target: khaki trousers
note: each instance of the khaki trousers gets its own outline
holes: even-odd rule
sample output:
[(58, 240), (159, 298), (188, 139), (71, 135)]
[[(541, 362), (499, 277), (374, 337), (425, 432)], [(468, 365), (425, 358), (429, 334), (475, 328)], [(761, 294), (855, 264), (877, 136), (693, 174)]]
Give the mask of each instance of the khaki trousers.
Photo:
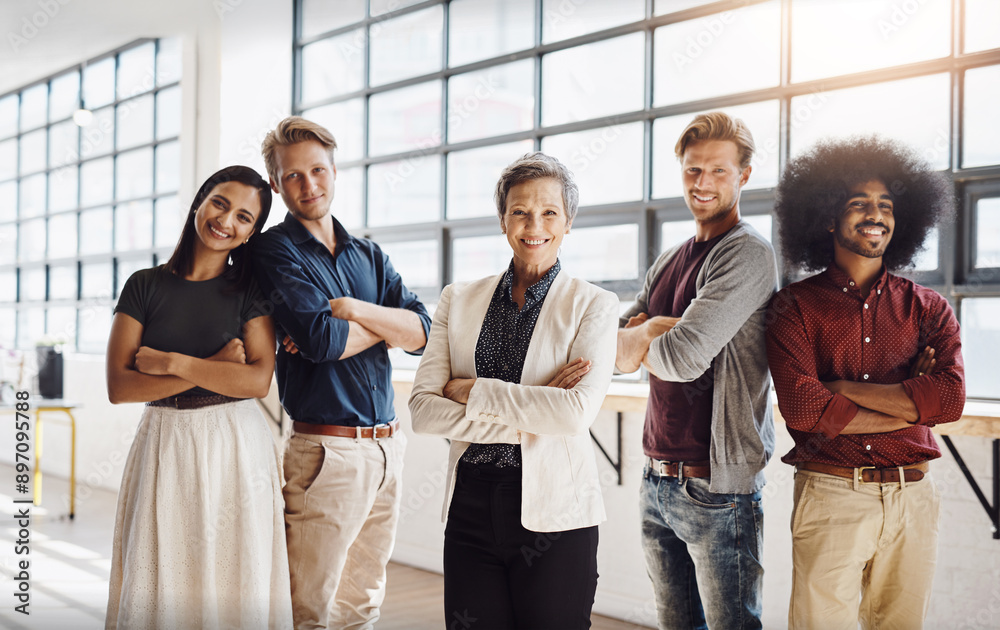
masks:
[(938, 492), (929, 473), (920, 482), (869, 484), (810, 471), (796, 471), (792, 521), (793, 559), (793, 582), (789, 619), (790, 629), (857, 630), (860, 621), (862, 628), (912, 630), (921, 628), (927, 610), (936, 560), (940, 501)]
[(401, 496), (401, 477), (406, 439), (404, 433), (398, 432), (392, 437), (380, 441), (295, 433), (286, 446), (283, 465), (286, 483), (283, 489), (294, 623), (296, 628), (369, 629), (378, 620), (380, 607), (385, 595), (386, 567), (393, 549)]

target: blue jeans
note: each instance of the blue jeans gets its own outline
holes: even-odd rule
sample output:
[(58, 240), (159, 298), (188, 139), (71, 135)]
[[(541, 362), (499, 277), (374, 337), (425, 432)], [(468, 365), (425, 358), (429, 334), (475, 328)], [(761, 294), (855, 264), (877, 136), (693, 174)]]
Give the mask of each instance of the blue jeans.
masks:
[(752, 494), (718, 494), (710, 492), (708, 479), (660, 477), (647, 466), (644, 472), (640, 501), (642, 540), (647, 571), (654, 585), (659, 629), (742, 629), (761, 628), (763, 569), (761, 555), (763, 539), (763, 515), (760, 503), (760, 492)]

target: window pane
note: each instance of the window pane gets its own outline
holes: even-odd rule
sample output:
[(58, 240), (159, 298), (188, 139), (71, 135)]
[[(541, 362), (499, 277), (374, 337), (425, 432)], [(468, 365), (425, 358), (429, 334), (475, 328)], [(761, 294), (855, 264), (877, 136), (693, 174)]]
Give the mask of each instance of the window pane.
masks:
[(179, 171), (180, 167), (179, 142), (172, 142), (157, 146), (155, 150), (156, 154), (156, 193), (175, 192), (179, 186)]
[(1000, 267), (1000, 197), (980, 199), (976, 204), (976, 240), (975, 249), (976, 253), (975, 268), (995, 268)]
[(13, 178), (17, 176), (18, 138), (13, 138), (0, 143), (0, 180)]
[(53, 216), (49, 220), (49, 233), (48, 237), (49, 243), (50, 258), (76, 257), (77, 251), (77, 213), (67, 213)]
[(79, 158), (79, 127), (71, 120), (49, 127), (49, 147), (48, 164), (49, 168), (60, 166), (76, 162)]
[(152, 162), (153, 152), (151, 148), (145, 148), (121, 154), (116, 159), (116, 176), (115, 180), (116, 186), (115, 198), (121, 200), (150, 195), (152, 192), (153, 166)]
[(496, 206), (493, 198), (495, 187), (502, 171), (506, 166), (524, 154), (531, 152), (533, 144), (528, 140), (523, 142), (490, 146), (471, 150), (449, 153), (447, 159), (448, 177), (447, 218), (456, 219), (496, 215)]
[(557, 158), (571, 170), (580, 189), (580, 206), (586, 206), (642, 199), (643, 130), (641, 122), (603, 127), (599, 129), (547, 137), (542, 140), (542, 151)]
[(17, 311), (13, 309), (0, 309), (0, 345), (7, 347), (16, 347), (16, 341), (15, 334), (16, 328), (16, 317)]
[(334, 3), (327, 0), (303, 0), (301, 4), (302, 16), (301, 20), (302, 37), (307, 38), (363, 20), (365, 16), (365, 0), (340, 0)]
[(20, 301), (44, 301), (46, 298), (46, 271), (45, 267), (35, 267), (28, 269), (21, 268), (21, 281)]
[(21, 93), (20, 112), (20, 128), (22, 132), (45, 124), (47, 118), (48, 98), (48, 85), (43, 83), (27, 89)]
[(50, 278), (51, 282), (50, 295), (50, 299), (76, 299), (78, 294), (77, 289), (77, 263), (70, 264), (55, 265), (50, 268)]
[(370, 25), (370, 81), (372, 85), (382, 85), (403, 79), (440, 70), (442, 61), (442, 48), (443, 8), (439, 5), (427, 9)]
[(495, 235), (461, 238), (454, 239), (452, 247), (452, 282), (462, 282), (469, 281), (500, 273), (507, 268), (512, 258), (512, 253), (508, 242), (499, 232)]
[(566, 235), (561, 246), (560, 260), (565, 268), (572, 276), (582, 278), (589, 281), (626, 280), (638, 278), (638, 225), (612, 225), (583, 228), (572, 228), (570, 234)]
[(408, 288), (417, 287), (430, 287), (437, 286), (439, 282), (438, 273), (438, 253), (439, 249), (436, 240), (421, 240), (404, 242), (380, 242), (379, 245), (389, 257), (392, 264), (402, 278), (403, 282)]
[(448, 142), (453, 143), (532, 129), (534, 112), (534, 62), (527, 59), (508, 64), (454, 76), (449, 79)]
[(534, 21), (535, 17), (534, 0), (453, 0), (449, 7), (449, 65), (453, 67), (529, 48), (533, 46)]
[(364, 223), (363, 204), (363, 166), (349, 169), (339, 169), (337, 175), (335, 201), (331, 211), (347, 230), (363, 227)]
[(993, 48), (1000, 47), (1000, 5), (994, 0), (965, 0), (965, 35), (964, 52), (968, 53)]
[(10, 221), (17, 218), (17, 181), (9, 181), (4, 183), (0, 183), (0, 222)]
[(13, 224), (0, 225), (0, 243), (5, 244), (0, 249), (0, 264), (11, 264), (16, 262), (17, 258), (17, 251), (14, 245), (17, 241), (17, 226)]
[(643, 65), (644, 33), (634, 33), (622, 37), (548, 54), (542, 59), (542, 125), (549, 126), (643, 109)]
[(180, 80), (182, 59), (180, 38), (175, 37), (160, 39), (158, 43), (156, 77), (157, 81), (157, 85), (166, 85)]
[(46, 254), (45, 250), (46, 246), (46, 222), (44, 218), (40, 218), (20, 223), (20, 232), (18, 240), (18, 252), (20, 261), (25, 262), (43, 260)]
[(335, 158), (336, 162), (357, 160), (363, 157), (364, 142), (363, 129), (364, 99), (353, 99), (347, 101), (303, 111), (302, 116), (307, 119), (325, 127), (333, 134), (337, 141), (337, 148)]
[(80, 213), (80, 255), (108, 253), (111, 251), (113, 228), (112, 212), (110, 207), (104, 207), (86, 211)]
[(155, 42), (150, 42), (123, 52), (119, 54), (117, 93), (118, 99), (125, 99), (151, 90), (155, 84), (154, 58), (155, 52)]
[(112, 264), (109, 262), (99, 262), (97, 263), (85, 263), (82, 267), (81, 293), (83, 298), (90, 298), (111, 297), (112, 269)]
[(70, 345), (70, 347), (75, 347), (76, 341), (76, 308), (71, 306), (69, 307), (54, 307), (47, 309), (46, 320), (46, 335), (50, 338)]
[(47, 129), (41, 129), (22, 136), (20, 142), (20, 173), (23, 174), (35, 172), (42, 170), (46, 167)]
[(361, 29), (340, 36), (312, 43), (302, 49), (302, 100), (307, 103), (313, 101), (359, 90), (363, 87), (363, 69), (365, 36)]
[(914, 269), (918, 271), (932, 271), (938, 269), (939, 257), (939, 231), (937, 227), (933, 227), (930, 231), (923, 245), (923, 249), (917, 253), (914, 263)]
[(905, 142), (912, 147), (935, 168), (947, 168), (949, 164), (950, 138), (949, 105), (950, 81), (947, 73), (820, 93), (793, 98), (791, 104), (791, 155), (795, 156), (811, 146), (821, 137), (876, 133)]
[(780, 68), (780, 2), (773, 1), (762, 4), (660, 27), (654, 33), (654, 106), (661, 106), (774, 86), (778, 85)]
[(408, 160), (369, 166), (368, 193), (369, 208), (368, 226), (379, 226), (415, 223), (438, 220), (440, 210), (440, 175), (441, 161), (439, 156), (432, 155), (413, 158)]
[(34, 346), (37, 341), (41, 340), (44, 335), (44, 328), (45, 316), (44, 309), (40, 308), (31, 308), (18, 311), (17, 347), (24, 349), (29, 349)]
[(119, 150), (151, 142), (153, 138), (153, 95), (149, 95), (124, 102), (116, 108), (117, 124), (117, 146)]
[(112, 103), (114, 98), (115, 62), (113, 57), (109, 57), (94, 64), (89, 65), (84, 69), (83, 82), (84, 103), (87, 109), (94, 109)]
[(180, 135), (180, 124), (181, 96), (180, 87), (175, 87), (159, 92), (156, 96), (156, 139), (163, 139)]
[(114, 110), (110, 107), (94, 111), (94, 117), (90, 124), (82, 129), (82, 139), (80, 149), (81, 156), (85, 158), (108, 153), (113, 150), (114, 128)]
[(83, 207), (109, 202), (112, 198), (112, 191), (113, 173), (112, 158), (108, 157), (82, 163), (80, 173), (81, 203)]
[(0, 271), (0, 302), (7, 303), (12, 303), (16, 301), (17, 295), (17, 272), (13, 269)]
[(110, 303), (109, 293), (105, 300), (99, 301), (78, 310), (78, 348), (80, 352), (101, 354), (106, 351), (108, 338), (110, 334), (113, 304)]
[(658, 16), (676, 12), (687, 9), (711, 3), (716, 0), (655, 0), (655, 4), (654, 15)]
[(996, 124), (996, 105), (1000, 97), (1000, 66), (989, 66), (967, 70), (965, 74), (965, 89), (962, 167), (973, 167), (1000, 163), (1000, 125)]
[(55, 78), (51, 81), (49, 121), (61, 120), (70, 117), (79, 106), (80, 90), (80, 77), (78, 72), (74, 71)]
[(977, 298), (963, 300), (961, 306), (962, 315), (961, 330), (966, 379), (966, 392), (968, 397), (1000, 398), (1000, 381), (996, 377), (995, 365), (997, 356), (1000, 355), (1000, 298)]
[(369, 100), (369, 154), (374, 155), (381, 155), (436, 146), (441, 143), (441, 85), (439, 81), (433, 81), (390, 92), (374, 95)]
[(151, 201), (139, 201), (115, 207), (115, 250), (120, 251), (130, 251), (151, 248), (152, 244), (153, 218)]
[[(777, 185), (779, 173), (778, 163), (779, 139), (779, 101), (766, 101), (720, 109), (726, 113), (745, 122), (754, 138), (755, 153), (751, 161), (752, 171), (745, 190), (773, 187)], [(654, 120), (653, 126), (653, 198), (681, 197), (683, 193), (680, 164), (674, 153), (675, 144), (686, 126), (693, 120), (697, 113), (691, 113)]]
[(371, 0), (370, 5), (370, 15), (374, 17), (386, 13), (404, 8), (415, 4), (423, 0)]
[(791, 45), (792, 80), (797, 82), (888, 67), (947, 56), (950, 51), (951, 0), (923, 0), (919, 2), (900, 2), (896, 0), (839, 0), (835, 1), (795, 0), (792, 8)]
[(616, 0), (612, 2), (595, 2), (555, 0), (543, 0), (543, 43), (562, 40), (628, 23), (644, 19), (644, 0)]
[(78, 170), (76, 166), (69, 166), (49, 173), (48, 181), (49, 191), (49, 212), (56, 212), (77, 208), (78, 186)]
[(19, 197), (20, 207), (19, 214), (20, 218), (39, 216), (45, 213), (46, 203), (46, 176), (43, 172), (36, 175), (20, 180), (20, 192)]
[(12, 94), (0, 99), (0, 138), (7, 137), (15, 134), (18, 129), (18, 94)]
[(171, 196), (158, 199), (155, 203), (155, 235), (154, 244), (156, 248), (172, 248), (179, 239), (182, 227), (182, 218), (178, 205), (177, 196)]
[(140, 270), (150, 268), (151, 266), (151, 260), (149, 256), (145, 256), (136, 258), (119, 259), (116, 268), (116, 295), (119, 295), (125, 283), (131, 275)]

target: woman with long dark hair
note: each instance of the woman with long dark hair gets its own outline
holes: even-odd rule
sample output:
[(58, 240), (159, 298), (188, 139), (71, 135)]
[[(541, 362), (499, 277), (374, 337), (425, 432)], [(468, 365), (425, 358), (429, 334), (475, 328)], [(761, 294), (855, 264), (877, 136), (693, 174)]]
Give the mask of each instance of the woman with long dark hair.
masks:
[(275, 360), (275, 331), (264, 298), (250, 278), (247, 242), (264, 227), (271, 206), (270, 186), (251, 168), (233, 165), (212, 175), (197, 191), (175, 251), (166, 264), (134, 273), (123, 287), (115, 312), (107, 353), (107, 385), (111, 403), (143, 402), (147, 403), (125, 466), (118, 504), (106, 627), (111, 628), (291, 628), (292, 618), (278, 455), (269, 427), (253, 399), (267, 395)]

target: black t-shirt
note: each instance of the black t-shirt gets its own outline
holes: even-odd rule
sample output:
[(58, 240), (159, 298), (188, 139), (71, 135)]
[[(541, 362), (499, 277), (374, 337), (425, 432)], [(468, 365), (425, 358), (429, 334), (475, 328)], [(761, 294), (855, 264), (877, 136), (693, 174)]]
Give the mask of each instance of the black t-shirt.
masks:
[[(702, 376), (690, 383), (664, 381), (651, 374), (649, 400), (645, 422), (643, 442), (644, 452), (655, 459), (671, 461), (704, 461), (709, 459), (714, 372), (711, 366)], [(697, 242), (692, 238), (684, 244), (662, 270), (650, 294), (648, 307), (650, 316), (681, 317), (697, 293), (696, 279), (709, 252), (723, 238), (724, 234), (707, 241)]]
[[(123, 313), (135, 319), (144, 326), (141, 345), (165, 352), (175, 352), (198, 358), (206, 358), (216, 353), (233, 338), (242, 338), (244, 324), (252, 319), (266, 314), (267, 310), (263, 295), (254, 283), (244, 292), (233, 292), (234, 281), (223, 276), (203, 281), (189, 281), (175, 275), (162, 266), (138, 271), (129, 278), (121, 292), (115, 313)], [(183, 395), (207, 395), (213, 393), (202, 388), (196, 387), (186, 391)]]

